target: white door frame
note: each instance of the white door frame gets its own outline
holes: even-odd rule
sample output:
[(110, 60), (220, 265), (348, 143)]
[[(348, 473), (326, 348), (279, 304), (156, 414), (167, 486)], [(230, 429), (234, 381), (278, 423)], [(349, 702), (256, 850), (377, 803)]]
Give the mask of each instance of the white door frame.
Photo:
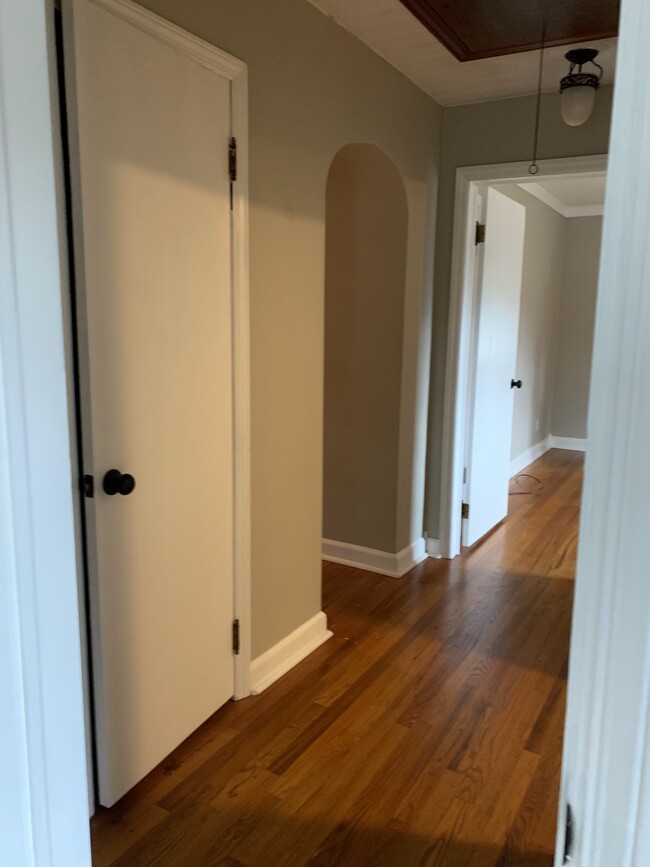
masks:
[[(250, 696), (251, 632), (250, 529), (250, 374), (248, 247), (248, 105), (246, 64), (129, 0), (63, 0), (64, 41), (68, 44), (73, 32), (70, 19), (78, 2), (93, 3), (182, 53), (231, 82), (231, 132), (237, 142), (237, 179), (233, 187), (232, 230), (232, 287), (233, 335), (234, 503), (234, 616), (240, 623), (240, 653), (234, 657), (234, 697), (238, 699)], [(76, 127), (76, 106), (74, 73), (66, 64), (66, 91), (71, 130)], [(72, 183), (73, 207), (80, 209), (80, 191), (73, 171)], [(78, 166), (78, 157), (75, 138), (70, 135), (71, 162)], [(228, 160), (225, 146), (222, 154), (215, 152), (215, 159)], [(66, 46), (65, 58), (73, 58), (72, 46)], [(79, 237), (76, 243), (82, 251), (84, 241)]]
[[(529, 162), (511, 163), (457, 168), (453, 233), (445, 384), (444, 395), (441, 482), (440, 535), (440, 552), (443, 557), (452, 558), (460, 553), (461, 525), (461, 509), (463, 498), (463, 476), (467, 430), (469, 380), (472, 367), (472, 333), (476, 312), (474, 302), (476, 259), (474, 242), (476, 201), (480, 184), (517, 183), (530, 182), (534, 178), (528, 173)], [(607, 169), (607, 154), (539, 161), (540, 173), (534, 176), (535, 181), (553, 176), (578, 177), (600, 174)]]
[(60, 159), (53, 10), (40, 0), (0, 0), (0, 768), (0, 848), (3, 863), (17, 867), (90, 867), (90, 849), (75, 527), (75, 489), (72, 461), (73, 398), (66, 363), (64, 305), (67, 298), (64, 200), (58, 180)]

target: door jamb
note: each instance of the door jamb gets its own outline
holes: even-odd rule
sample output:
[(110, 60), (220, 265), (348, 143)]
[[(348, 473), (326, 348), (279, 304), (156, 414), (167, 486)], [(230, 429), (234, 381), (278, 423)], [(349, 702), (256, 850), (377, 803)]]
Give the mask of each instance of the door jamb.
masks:
[[(464, 456), (467, 422), (467, 384), (471, 365), (470, 350), (472, 325), (475, 314), (473, 299), (475, 260), (474, 227), (475, 205), (478, 185), (489, 183), (521, 183), (531, 181), (528, 162), (508, 163), (457, 168), (454, 212), (445, 385), (444, 391), (440, 525), (440, 548), (442, 557), (451, 559), (460, 553)], [(535, 180), (561, 175), (567, 177), (601, 173), (607, 169), (607, 154), (539, 161), (540, 171)]]
[[(233, 185), (231, 218), (232, 240), (231, 272), (233, 363), (233, 506), (234, 528), (233, 548), (234, 594), (233, 618), (239, 621), (239, 652), (233, 656), (234, 672), (234, 699), (250, 696), (251, 630), (250, 518), (251, 512), (250, 472), (250, 362), (248, 188), (248, 69), (245, 63), (130, 0), (61, 0), (64, 19), (64, 41), (71, 38), (70, 20), (77, 2), (91, 2), (133, 25), (230, 81), (231, 85), (231, 135), (237, 140), (237, 177)], [(66, 74), (66, 93), (71, 95), (69, 113), (74, 125), (76, 112), (73, 75)], [(223, 163), (228, 159), (227, 143), (224, 143)], [(73, 194), (78, 201), (78, 190), (73, 189)]]

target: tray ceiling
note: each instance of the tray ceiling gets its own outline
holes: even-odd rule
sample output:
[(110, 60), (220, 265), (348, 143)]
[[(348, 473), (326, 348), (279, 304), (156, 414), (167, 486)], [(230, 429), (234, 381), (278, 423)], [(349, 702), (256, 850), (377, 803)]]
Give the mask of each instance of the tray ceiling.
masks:
[[(536, 91), (539, 60), (539, 51), (526, 51), (461, 63), (399, 0), (310, 0), (310, 2), (363, 42), (441, 104), (447, 106), (527, 95)], [(557, 91), (560, 78), (568, 72), (568, 64), (563, 56), (572, 44), (547, 48), (545, 52), (543, 91)], [(604, 67), (603, 83), (613, 83), (616, 53), (616, 37), (598, 40), (585, 40), (573, 45), (594, 47), (600, 51), (599, 61)], [(530, 0), (518, 0), (519, 8), (525, 7)], [(571, 6), (574, 0), (563, 0), (565, 6)]]
[(460, 61), (474, 60), (540, 48), (544, 29), (546, 45), (564, 45), (615, 37), (618, 30), (619, 0), (525, 0), (453, 0), (401, 0), (402, 4)]

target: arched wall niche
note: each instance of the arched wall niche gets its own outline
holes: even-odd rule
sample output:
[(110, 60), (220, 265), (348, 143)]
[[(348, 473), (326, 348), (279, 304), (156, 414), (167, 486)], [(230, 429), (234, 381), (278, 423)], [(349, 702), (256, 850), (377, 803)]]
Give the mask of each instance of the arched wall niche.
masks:
[(355, 143), (342, 146), (332, 161), (326, 187), (324, 457), (324, 538), (392, 553), (397, 551), (401, 415), (408, 230), (408, 207), (404, 183), (394, 163), (375, 144)]

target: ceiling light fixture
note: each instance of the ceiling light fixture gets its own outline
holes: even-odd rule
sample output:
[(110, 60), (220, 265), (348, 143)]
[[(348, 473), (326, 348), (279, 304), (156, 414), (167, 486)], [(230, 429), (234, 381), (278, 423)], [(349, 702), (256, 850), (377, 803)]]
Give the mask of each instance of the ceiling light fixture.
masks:
[[(570, 63), (569, 73), (561, 79), (560, 85), (561, 103), (561, 112), (564, 122), (570, 126), (579, 126), (586, 122), (592, 113), (596, 91), (599, 87), (604, 69), (594, 61), (599, 54), (598, 50), (587, 48), (571, 49), (564, 55)], [(583, 65), (589, 63), (598, 69), (598, 74), (590, 72), (583, 72)]]

